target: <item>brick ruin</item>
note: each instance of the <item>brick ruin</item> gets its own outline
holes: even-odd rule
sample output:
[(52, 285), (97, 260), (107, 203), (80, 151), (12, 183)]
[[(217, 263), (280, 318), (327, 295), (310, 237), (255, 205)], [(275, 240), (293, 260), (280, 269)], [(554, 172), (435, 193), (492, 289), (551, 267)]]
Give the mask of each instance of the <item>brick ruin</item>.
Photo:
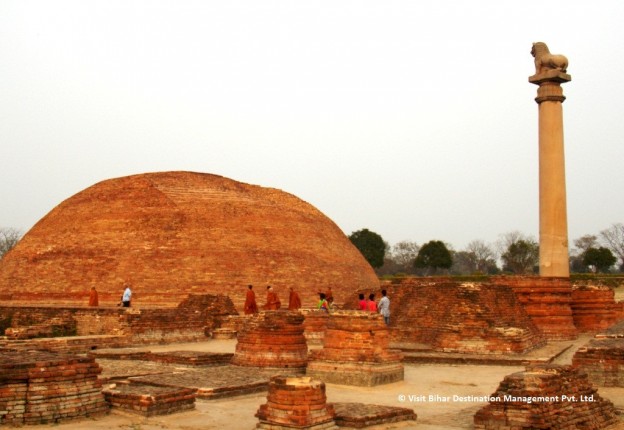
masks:
[(572, 290), (570, 278), (554, 277), (524, 276), (493, 276), (490, 281), (495, 285), (508, 286), (512, 289), (526, 313), (548, 340), (557, 340), (574, 339), (577, 335), (577, 330), (574, 324), (572, 309)]
[(331, 404), (327, 404), (327, 401), (324, 382), (307, 377), (294, 377), (276, 376), (271, 379), (266, 403), (260, 406), (255, 416), (260, 420), (256, 428), (270, 430), (308, 429), (321, 430), (338, 430), (334, 418), (336, 414)]
[(288, 287), (295, 286), (305, 307), (316, 304), (318, 290), (331, 286), (337, 303), (347, 300), (358, 285), (377, 289), (379, 282), (374, 271), (337, 225), (311, 205), (281, 190), (251, 185), (214, 175), (189, 172), (162, 172), (142, 174), (102, 181), (63, 201), (38, 222), (0, 262), (0, 304), (80, 305), (88, 303), (90, 287), (95, 286), (98, 292), (100, 305), (113, 306), (118, 303), (126, 282), (133, 287), (133, 305), (141, 307), (174, 307), (189, 294), (227, 294), (241, 312), (248, 284), (254, 285), (259, 306), (265, 303), (265, 286), (272, 285), (284, 304), (288, 301)]
[(142, 384), (121, 384), (111, 384), (103, 389), (102, 392), (107, 402), (114, 408), (146, 417), (169, 414), (191, 410), (195, 408), (195, 390), (188, 388), (149, 386)]
[(571, 366), (549, 365), (527, 366), (526, 370), (506, 376), (497, 389), (490, 397), (489, 404), (478, 411), (474, 417), (474, 430), (485, 430), (548, 429), (553, 428), (564, 430), (583, 429), (590, 430), (606, 428), (618, 421), (616, 410), (611, 402), (600, 397), (586, 375), (575, 370)]
[(604, 387), (624, 387), (624, 322), (620, 322), (602, 333), (598, 334), (585, 345), (577, 350), (574, 355), (572, 361), (572, 366), (587, 374), (590, 380), (594, 385)]
[(389, 349), (390, 337), (388, 328), (379, 314), (360, 311), (337, 311), (332, 313), (327, 323), (327, 328), (323, 342), (323, 348), (319, 350), (312, 350), (306, 371), (306, 375), (331, 383), (361, 386), (372, 386), (402, 381), (404, 376), (404, 370), (401, 362), (402, 356), (401, 351)]
[(303, 309), (300, 311), (304, 316), (304, 335), (309, 346), (310, 345), (315, 345), (322, 344), (327, 326), (329, 315), (326, 311), (315, 309)]
[(599, 283), (586, 281), (582, 281), (574, 284), (572, 288), (572, 299), (571, 306), (573, 314), (574, 325), (580, 332), (597, 331), (603, 330), (609, 328), (617, 322), (624, 319), (624, 302), (616, 302), (613, 289)]
[(41, 345), (47, 344), (49, 348), (62, 343), (67, 346), (76, 345), (78, 352), (82, 347), (79, 341), (81, 336), (90, 336), (93, 343), (93, 336), (109, 336), (100, 338), (102, 345), (87, 345), (87, 350), (93, 347), (111, 347), (116, 345), (165, 343), (203, 340), (228, 317), (237, 313), (231, 300), (225, 295), (192, 295), (187, 296), (176, 308), (136, 308), (104, 307), (22, 306), (0, 306), (0, 320), (8, 329), (7, 336), (16, 339), (25, 339), (46, 336), (51, 334), (59, 336), (68, 335), (77, 335), (73, 338), (52, 338), (46, 341), (40, 340)]
[(544, 345), (545, 338), (524, 310), (511, 288), (503, 286), (472, 282), (456, 282), (442, 279), (432, 280), (425, 278), (407, 278), (396, 284), (383, 285), (391, 300), (391, 312), (390, 325), (393, 342), (426, 344), (435, 350), (449, 352), (491, 354), (522, 353)]
[(106, 414), (109, 408), (102, 393), (101, 383), (98, 377), (102, 370), (92, 357), (74, 356), (37, 351), (16, 351), (0, 349), (0, 425), (10, 425), (14, 426), (63, 422), (69, 420)]
[(262, 311), (257, 314), (249, 316), (242, 330), (238, 335), (235, 353), (231, 364), (242, 366), (248, 366), (282, 368), (287, 368), (302, 372), (305, 369), (308, 357), (308, 350), (304, 333), (303, 322), (304, 318), (302, 313), (281, 310), (277, 311)]

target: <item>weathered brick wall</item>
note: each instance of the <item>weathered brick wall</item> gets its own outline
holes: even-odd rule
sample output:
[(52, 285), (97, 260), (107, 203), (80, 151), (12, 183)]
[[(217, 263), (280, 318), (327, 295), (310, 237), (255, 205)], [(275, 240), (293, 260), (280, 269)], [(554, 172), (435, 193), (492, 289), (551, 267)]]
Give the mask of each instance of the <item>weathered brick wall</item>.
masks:
[(512, 290), (508, 287), (483, 283), (467, 282), (454, 282), (443, 279), (421, 278), (407, 278), (398, 283), (382, 285), (388, 292), (391, 303), (390, 325), (392, 337), (395, 342), (411, 342), (427, 344), (438, 350), (452, 352), (491, 354), (502, 354), (510, 352), (524, 352), (545, 344), (544, 337), (526, 313)]
[(569, 366), (547, 365), (527, 366), (526, 371), (511, 374), (505, 377), (492, 397), (488, 405), (479, 410), (474, 417), (475, 430), (551, 429), (566, 430), (584, 429), (589, 430), (603, 429), (617, 422), (618, 420), (615, 408), (611, 402), (600, 397), (585, 374), (580, 373)]
[[(52, 325), (60, 320), (67, 326), (72, 326), (78, 336), (103, 335), (112, 335), (127, 336), (132, 343), (166, 343), (204, 339), (207, 332), (219, 326), (223, 318), (237, 313), (232, 302), (226, 295), (190, 295), (177, 306), (177, 308), (153, 308), (143, 309), (139, 308), (103, 307), (96, 308), (88, 307), (0, 306), (0, 320), (6, 320), (12, 328), (21, 330), (22, 338), (26, 338), (29, 333), (36, 335), (31, 337), (41, 337), (41, 330), (31, 333), (28, 326), (18, 325), (32, 322), (38, 327)], [(55, 333), (42, 333), (47, 336)]]
[(3, 351), (0, 355), (0, 424), (21, 425), (54, 423), (74, 419), (100, 415), (108, 412), (108, 407), (101, 392), (101, 382), (97, 379), (102, 370), (92, 357), (73, 356), (37, 351)]
[(286, 192), (242, 183), (218, 176), (191, 172), (165, 172), (144, 174), (107, 180), (94, 185), (62, 202), (37, 223), (10, 252), (0, 260), (0, 301), (13, 303), (70, 304), (87, 304), (91, 285), (99, 291), (100, 304), (113, 305), (119, 302), (124, 282), (132, 284), (134, 305), (143, 306), (175, 307), (187, 294), (228, 294), (241, 312), (248, 283), (254, 285), (259, 305), (265, 304), (265, 286), (272, 285), (283, 303), (287, 303), (289, 286), (296, 286), (304, 306), (314, 306), (317, 300), (317, 292), (331, 286), (338, 302), (346, 300), (358, 286), (377, 287), (379, 282), (373, 270), (336, 224), (311, 205)]
[(592, 383), (598, 386), (613, 387), (624, 387), (624, 338), (601, 338), (597, 339), (593, 339), (587, 344), (577, 350), (573, 357), (572, 366), (586, 373)]
[(590, 281), (583, 281), (574, 283), (572, 290), (571, 303), (574, 323), (578, 330), (582, 332), (602, 330), (606, 329), (620, 320), (624, 319), (624, 302), (615, 302), (615, 294), (612, 288)]
[(572, 309), (572, 290), (569, 278), (529, 276), (495, 276), (490, 279), (493, 284), (511, 287), (527, 313), (535, 324), (544, 334), (547, 338), (553, 340), (574, 339), (577, 335), (577, 330), (574, 324)]

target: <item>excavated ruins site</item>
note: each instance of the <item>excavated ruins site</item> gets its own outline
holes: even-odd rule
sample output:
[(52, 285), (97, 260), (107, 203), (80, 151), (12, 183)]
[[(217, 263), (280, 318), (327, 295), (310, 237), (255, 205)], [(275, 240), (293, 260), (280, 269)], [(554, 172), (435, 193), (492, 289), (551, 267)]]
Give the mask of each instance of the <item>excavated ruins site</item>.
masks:
[[(563, 162), (540, 170), (540, 195), (547, 204), (540, 208), (540, 231), (550, 232), (540, 239), (540, 276), (494, 276), (466, 282), (451, 278), (408, 278), (380, 283), (369, 264), (334, 223), (309, 204), (283, 191), (245, 184), (213, 175), (188, 172), (150, 173), (103, 181), (65, 200), (44, 217), (0, 261), (0, 425), (8, 427), (71, 429), (265, 429), (269, 430), (363, 428), (516, 430), (527, 429), (624, 429), (624, 304), (621, 300), (624, 279), (610, 279), (617, 287), (596, 281), (572, 282), (569, 275)], [(563, 161), (563, 136), (543, 129), (561, 130), (563, 94), (559, 85), (571, 79), (564, 68), (551, 69), (545, 44), (534, 44), (536, 75), (528, 79), (539, 87), (537, 101), (540, 106), (540, 154)], [(356, 310), (358, 293), (379, 293), (383, 287), (389, 295), (392, 312), (388, 326), (379, 314)], [(314, 309), (320, 292), (330, 292), (334, 300), (331, 313)], [(254, 292), (260, 313), (245, 313), (244, 301)], [(288, 310), (290, 287), (299, 294), (303, 308)], [(130, 307), (118, 306), (125, 287), (133, 290)]]

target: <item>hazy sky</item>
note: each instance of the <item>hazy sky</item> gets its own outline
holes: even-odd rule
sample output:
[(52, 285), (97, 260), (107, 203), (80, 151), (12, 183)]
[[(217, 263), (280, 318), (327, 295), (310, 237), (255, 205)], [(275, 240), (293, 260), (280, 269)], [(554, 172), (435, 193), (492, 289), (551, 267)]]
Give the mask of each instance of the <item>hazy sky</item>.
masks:
[(387, 242), (443, 240), (459, 250), (474, 238), (493, 243), (500, 234), (514, 230), (538, 238), (538, 159), (536, 86), (527, 82), (534, 71), (531, 42), (545, 41), (553, 53), (567, 55), (572, 82), (564, 84), (564, 114), (569, 234), (571, 241), (585, 234), (595, 234), (616, 222), (624, 222), (624, 1), (599, 1), (381, 1), (300, 0), (154, 1), (56, 1), (0, 0), (0, 226), (27, 230), (61, 201), (102, 180), (145, 172), (183, 170), (211, 173), (248, 183), (281, 189), (309, 202), (335, 221), (347, 235), (364, 227), (379, 233)]

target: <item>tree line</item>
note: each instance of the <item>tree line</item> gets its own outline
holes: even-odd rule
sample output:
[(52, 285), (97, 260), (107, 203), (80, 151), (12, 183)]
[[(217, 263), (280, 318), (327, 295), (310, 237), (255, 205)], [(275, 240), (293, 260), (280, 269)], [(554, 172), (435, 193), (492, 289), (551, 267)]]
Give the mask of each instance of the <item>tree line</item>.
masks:
[[(378, 234), (365, 228), (350, 234), (349, 239), (380, 276), (402, 274), (426, 276), (440, 274), (466, 275), (507, 273), (524, 274), (537, 273), (539, 261), (539, 245), (535, 239), (516, 231), (501, 234), (495, 243), (488, 244), (481, 240), (473, 240), (462, 250), (457, 251), (449, 244), (439, 240), (431, 240), (421, 245), (413, 241), (402, 241), (391, 246)], [(585, 235), (573, 241), (575, 247), (570, 250), (570, 272), (582, 273), (595, 272), (624, 272), (624, 223), (616, 223), (596, 235)], [(0, 258), (16, 245), (23, 235), (19, 230), (12, 228), (0, 228)]]
[[(496, 242), (489, 244), (481, 240), (473, 240), (464, 249), (457, 251), (448, 243), (438, 240), (431, 240), (421, 245), (414, 241), (405, 240), (390, 246), (379, 234), (365, 228), (352, 233), (349, 238), (354, 245), (374, 269), (379, 276), (400, 274), (425, 276), (434, 275), (469, 275), (509, 273), (518, 274), (534, 274), (539, 272), (539, 244), (534, 238), (515, 231), (501, 234)], [(570, 250), (570, 272), (581, 273), (595, 273), (624, 272), (624, 224), (616, 223), (596, 235), (585, 235), (573, 241), (575, 247)]]

